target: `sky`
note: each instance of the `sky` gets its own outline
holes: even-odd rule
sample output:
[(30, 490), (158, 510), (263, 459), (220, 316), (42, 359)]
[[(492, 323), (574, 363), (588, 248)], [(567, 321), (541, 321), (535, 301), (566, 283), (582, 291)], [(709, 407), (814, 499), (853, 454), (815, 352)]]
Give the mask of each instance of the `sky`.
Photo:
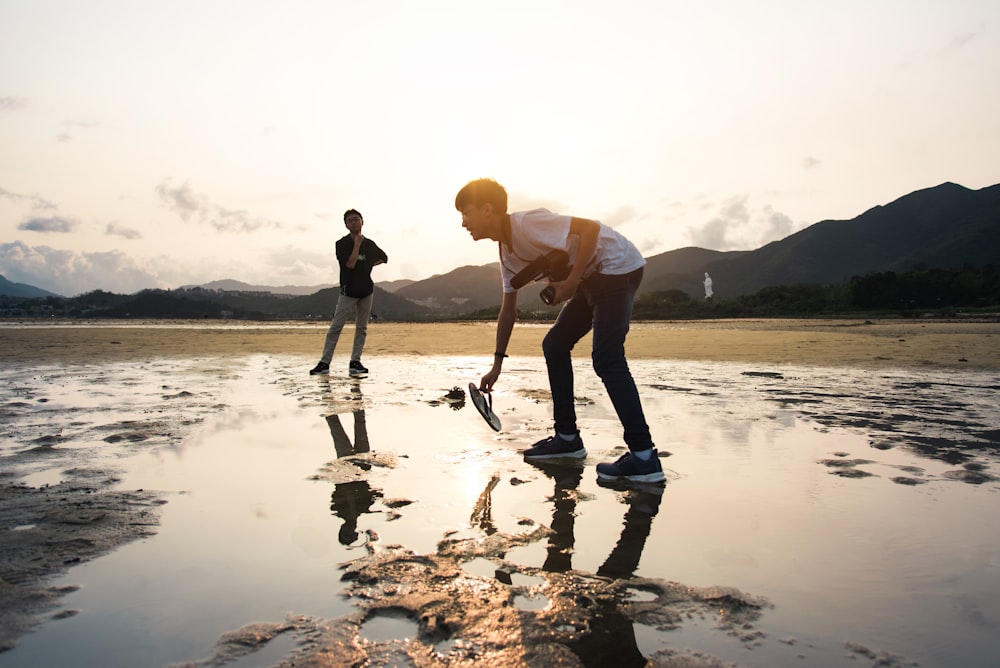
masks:
[(794, 0), (509, 0), (505, 2), (376, 0), (352, 3), (291, 0), (0, 0), (0, 275), (68, 296), (99, 289), (122, 294), (232, 279), (259, 286), (336, 284), (335, 240), (347, 233), (341, 215), (351, 207), (364, 214), (365, 231), (390, 257), (373, 275), (377, 281), (416, 279), (497, 260), (495, 243), (471, 240), (454, 208), (455, 192), (473, 178), (494, 177), (509, 190), (511, 210), (541, 207), (610, 224), (649, 256), (691, 245), (720, 251), (754, 249), (825, 219), (848, 219), (914, 191), (950, 181), (977, 190), (1000, 182), (1000, 3), (995, 0), (841, 0), (823, 3)]

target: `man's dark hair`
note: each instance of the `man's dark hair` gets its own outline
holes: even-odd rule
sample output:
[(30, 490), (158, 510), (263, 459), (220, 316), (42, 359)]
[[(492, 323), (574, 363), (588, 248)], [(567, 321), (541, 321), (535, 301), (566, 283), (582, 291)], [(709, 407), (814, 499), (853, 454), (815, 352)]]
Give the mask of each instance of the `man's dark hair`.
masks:
[(492, 204), (495, 211), (503, 214), (507, 213), (508, 198), (506, 190), (495, 180), (487, 178), (470, 181), (458, 193), (455, 200), (455, 208), (461, 212), (466, 206), (481, 206), (485, 204)]
[(345, 224), (349, 216), (355, 215), (359, 217), (363, 220), (363, 217), (361, 213), (355, 209), (352, 208), (347, 210), (344, 214), (344, 220)]

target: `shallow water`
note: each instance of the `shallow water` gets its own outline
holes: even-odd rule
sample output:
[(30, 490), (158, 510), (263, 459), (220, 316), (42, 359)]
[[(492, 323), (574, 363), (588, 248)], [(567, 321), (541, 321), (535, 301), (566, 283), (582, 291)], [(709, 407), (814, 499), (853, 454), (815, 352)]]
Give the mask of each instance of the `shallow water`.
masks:
[[(577, 365), (578, 414), (589, 457), (579, 468), (525, 463), (517, 451), (549, 432), (542, 360), (510, 358), (493, 399), (504, 430), (492, 432), (470, 404), (448, 403), (446, 392), (477, 380), (485, 370), (483, 359), (451, 357), (372, 357), (370, 379), (307, 376), (310, 361), (297, 356), (236, 358), (7, 369), (0, 373), (0, 402), (6, 421), (0, 453), (31, 485), (55, 484), (70, 466), (114, 467), (122, 489), (161, 490), (166, 498), (158, 533), (67, 571), (54, 584), (80, 586), (61, 601), (62, 618), (47, 622), (0, 658), (0, 666), (157, 666), (209, 657), (219, 636), (254, 622), (279, 623), (292, 616), (335, 619), (356, 612), (356, 599), (345, 597), (342, 565), (384, 545), (432, 555), (442, 540), (523, 534), (537, 524), (554, 530), (547, 538), (511, 545), (501, 559), (466, 562), (469, 578), (510, 579), (512, 605), (529, 613), (548, 604), (534, 570), (667, 580), (693, 587), (730, 587), (770, 602), (746, 636), (729, 633), (710, 618), (689, 616), (673, 630), (633, 623), (636, 648), (647, 658), (666, 648), (691, 650), (743, 665), (994, 665), (1000, 624), (1000, 415), (998, 374), (937, 371), (881, 371), (648, 361), (632, 362), (654, 438), (662, 451), (669, 483), (662, 489), (616, 490), (597, 485), (594, 464), (618, 456), (620, 428), (600, 383), (584, 361)], [(417, 625), (390, 615), (370, 619), (358, 634), (373, 641), (410, 637)], [(235, 665), (272, 665), (295, 648), (281, 635)], [(20, 456), (41, 440), (50, 451), (43, 459)]]

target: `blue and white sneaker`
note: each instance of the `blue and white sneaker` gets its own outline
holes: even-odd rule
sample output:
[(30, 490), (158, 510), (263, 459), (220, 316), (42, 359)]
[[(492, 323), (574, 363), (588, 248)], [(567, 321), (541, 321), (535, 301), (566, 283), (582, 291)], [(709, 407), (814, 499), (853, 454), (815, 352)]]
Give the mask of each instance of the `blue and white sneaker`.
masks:
[(587, 453), (579, 433), (577, 433), (572, 440), (565, 440), (557, 434), (548, 437), (537, 442), (531, 447), (522, 452), (525, 459), (546, 458), (585, 458)]
[(657, 450), (653, 447), (651, 457), (647, 460), (643, 460), (630, 452), (623, 455), (614, 462), (608, 462), (597, 464), (597, 470), (598, 479), (606, 481), (624, 481), (648, 483), (660, 483), (666, 480), (659, 458)]

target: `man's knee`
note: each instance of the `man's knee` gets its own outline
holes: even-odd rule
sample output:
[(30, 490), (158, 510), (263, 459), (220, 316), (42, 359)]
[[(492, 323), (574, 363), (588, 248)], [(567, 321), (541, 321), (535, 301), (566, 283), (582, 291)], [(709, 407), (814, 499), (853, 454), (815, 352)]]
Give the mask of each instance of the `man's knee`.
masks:
[(628, 367), (623, 349), (616, 351), (593, 351), (591, 357), (594, 370), (599, 377), (603, 378), (607, 375), (624, 370), (627, 371)]
[(551, 329), (543, 339), (542, 344), (543, 355), (547, 358), (569, 354), (573, 346), (567, 346), (564, 340), (558, 336), (554, 336)]

